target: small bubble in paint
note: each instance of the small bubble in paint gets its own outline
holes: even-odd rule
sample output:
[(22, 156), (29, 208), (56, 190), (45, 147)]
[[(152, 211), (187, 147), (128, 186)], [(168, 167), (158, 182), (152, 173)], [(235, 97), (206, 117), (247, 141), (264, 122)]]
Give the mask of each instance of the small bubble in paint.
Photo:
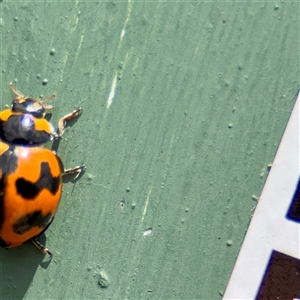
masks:
[(152, 228), (149, 228), (143, 231), (143, 235), (144, 237), (148, 236), (152, 234)]
[(229, 240), (226, 242), (227, 246), (230, 246), (228, 247), (232, 246), (233, 242), (232, 240)]
[(103, 270), (101, 270), (99, 274), (98, 281), (99, 286), (102, 288), (107, 288), (109, 285), (109, 279), (107, 273)]
[(47, 85), (48, 83), (48, 79), (46, 78), (44, 79), (43, 79), (42, 83), (43, 85)]

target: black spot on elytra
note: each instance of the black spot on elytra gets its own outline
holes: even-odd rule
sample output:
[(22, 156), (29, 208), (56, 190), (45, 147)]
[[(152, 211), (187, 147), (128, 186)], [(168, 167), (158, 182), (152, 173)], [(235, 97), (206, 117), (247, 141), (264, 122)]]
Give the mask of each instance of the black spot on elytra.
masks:
[(0, 135), (1, 139), (5, 139), (2, 137), (4, 136), (3, 125), (5, 123), (1, 118), (0, 121)]
[[(0, 157), (0, 167), (2, 171), (2, 175), (4, 178), (6, 174), (7, 175), (14, 172), (16, 169), (18, 165), (18, 158), (15, 154), (14, 152), (15, 146), (13, 145), (9, 145), (9, 149), (3, 153)], [(1, 189), (0, 189), (1, 192), (3, 190)]]
[[(3, 176), (0, 180), (0, 228), (1, 228), (4, 221), (4, 216), (5, 218), (4, 211), (4, 198), (3, 200), (4, 192), (3, 193), (4, 185), (4, 180)], [(0, 244), (1, 246), (1, 242), (0, 240)]]
[[(18, 161), (17, 157), (14, 153), (14, 148), (16, 148), (12, 145), (11, 145), (8, 150), (3, 153), (0, 157), (0, 167), (2, 174), (0, 178), (0, 230), (4, 221), (5, 214), (4, 207), (4, 191), (6, 176), (11, 173), (13, 173), (16, 169), (18, 165)], [(1, 239), (0, 241), (0, 247), (1, 245)]]
[(13, 226), (13, 228), (14, 232), (18, 234), (22, 234), (28, 231), (32, 228), (34, 227), (38, 227), (42, 228), (46, 227), (49, 222), (51, 221), (52, 215), (53, 214), (49, 213), (44, 216), (40, 210), (30, 213), (24, 216), (17, 221)]
[(44, 233), (49, 227), (52, 223), (54, 219), (54, 215), (53, 214), (50, 220), (38, 235), (32, 238), (32, 239), (36, 239), (37, 238), (43, 234), (44, 234)]
[(24, 145), (33, 145), (45, 143), (51, 139), (51, 135), (44, 131), (39, 131), (35, 129), (35, 124), (28, 114), (23, 114), (21, 115), (13, 115), (8, 118), (8, 120), (4, 122), (2, 121), (0, 125), (0, 138), (7, 142)]
[(5, 242), (1, 237), (0, 240), (0, 247), (7, 248), (10, 246), (10, 245)]
[(56, 177), (52, 177), (50, 169), (48, 162), (43, 162), (42, 161), (41, 166), (40, 176), (37, 182), (32, 182), (22, 178), (17, 179), (15, 184), (17, 193), (22, 196), (25, 200), (33, 200), (37, 197), (41, 190), (46, 189), (47, 189), (54, 195), (56, 194), (59, 188), (61, 182), (61, 178), (60, 176)]

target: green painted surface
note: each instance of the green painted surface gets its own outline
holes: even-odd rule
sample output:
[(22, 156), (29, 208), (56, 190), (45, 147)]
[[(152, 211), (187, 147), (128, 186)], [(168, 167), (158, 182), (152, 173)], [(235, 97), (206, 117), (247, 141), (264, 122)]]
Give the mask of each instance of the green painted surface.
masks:
[[(69, 127), (57, 150), (67, 168), (83, 162), (87, 165), (86, 173), (75, 183), (65, 183), (61, 205), (54, 222), (42, 239), (53, 252), (54, 257), (51, 263), (30, 244), (8, 251), (0, 249), (1, 299), (139, 299), (220, 299), (227, 283), (250, 219), (251, 210), (255, 204), (251, 197), (260, 193), (267, 175), (267, 165), (272, 161), (291, 110), (299, 81), (299, 3), (237, 2), (224, 3), (115, 1), (103, 2), (13, 2), (0, 0), (1, 26), (1, 107), (11, 102), (12, 96), (8, 85), (11, 80), (21, 92), (27, 95), (47, 97), (56, 91), (52, 121), (56, 122), (61, 116), (82, 105), (84, 112), (74, 125)], [(114, 102), (108, 110), (107, 101), (115, 76), (117, 76)]]

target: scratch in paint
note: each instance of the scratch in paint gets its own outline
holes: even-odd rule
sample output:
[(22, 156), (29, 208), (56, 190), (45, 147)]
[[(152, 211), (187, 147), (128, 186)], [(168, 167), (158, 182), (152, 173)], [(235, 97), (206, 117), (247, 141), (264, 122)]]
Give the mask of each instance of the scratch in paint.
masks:
[(148, 194), (145, 205), (142, 217), (140, 223), (141, 225), (143, 222), (144, 218), (147, 211), (147, 209), (149, 202), (150, 196), (152, 191), (152, 187), (151, 187), (148, 193)]
[[(117, 82), (118, 75), (118, 71), (117, 71), (114, 76), (111, 88), (107, 101), (107, 107), (108, 109), (111, 105), (113, 103), (116, 92)], [(126, 19), (124, 23), (124, 25), (121, 32), (119, 44), (117, 50), (120, 48), (121, 42), (126, 32), (127, 23), (129, 22), (133, 4), (131, 0), (128, 0), (128, 5)], [(124, 69), (127, 60), (128, 54), (128, 52), (127, 52), (124, 63), (123, 68)]]
[[(119, 71), (117, 71), (114, 76), (111, 88), (107, 101), (107, 108), (109, 108), (113, 102), (114, 101), (115, 93), (116, 95), (117, 82)], [(128, 55), (130, 53), (127, 53), (124, 61), (123, 68), (124, 70), (127, 61)]]
[(121, 33), (120, 40), (122, 40), (125, 34), (126, 30), (123, 28)]
[(81, 48), (84, 36), (84, 34), (82, 34), (80, 38), (79, 45), (78, 46), (74, 60), (74, 62), (77, 62), (77, 59)]
[(67, 60), (68, 60), (69, 52), (67, 51), (63, 61), (61, 71), (62, 69), (60, 79), (61, 83), (63, 80), (63, 75), (65, 68)]
[(116, 73), (113, 80), (111, 89), (107, 102), (107, 108), (109, 108), (113, 102), (113, 101), (115, 94), (117, 79), (118, 72), (116, 72)]
[(130, 0), (128, 0), (128, 6), (126, 19), (122, 30), (121, 32), (120, 39), (121, 42), (126, 32), (127, 23), (129, 22), (130, 17), (132, 9), (132, 1)]

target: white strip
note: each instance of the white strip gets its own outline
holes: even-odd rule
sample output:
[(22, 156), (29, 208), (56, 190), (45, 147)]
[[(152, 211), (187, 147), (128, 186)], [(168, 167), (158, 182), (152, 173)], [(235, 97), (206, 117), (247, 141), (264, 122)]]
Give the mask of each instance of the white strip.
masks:
[(273, 164), (257, 206), (255, 213), (248, 230), (228, 285), (225, 293), (223, 299), (255, 299), (266, 269), (272, 250), (275, 250), (299, 259), (299, 239), (300, 225), (285, 218), (293, 197), (299, 178), (299, 115), (300, 93), (298, 93), (298, 98), (278, 150)]

